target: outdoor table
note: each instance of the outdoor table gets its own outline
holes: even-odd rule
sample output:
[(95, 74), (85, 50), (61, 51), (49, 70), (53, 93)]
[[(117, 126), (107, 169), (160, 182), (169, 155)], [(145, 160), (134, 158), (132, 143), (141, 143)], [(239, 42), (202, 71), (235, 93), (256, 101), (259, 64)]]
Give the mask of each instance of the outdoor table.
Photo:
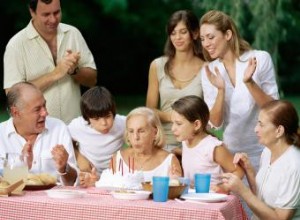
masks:
[(108, 191), (99, 188), (91, 187), (86, 189), (73, 187), (54, 187), (56, 188), (82, 190), (87, 192), (83, 198), (69, 199), (49, 198), (45, 191), (25, 191), (24, 196), (18, 196), (0, 197), (0, 219), (10, 220), (21, 219), (27, 220), (34, 219), (45, 219), (49, 220), (66, 219), (115, 219), (142, 220), (172, 219), (185, 220), (198, 219), (204, 220), (208, 219), (215, 220), (219, 219), (238, 220), (242, 220), (247, 219), (239, 199), (234, 195), (229, 195), (227, 201), (215, 203), (197, 204), (185, 202), (183, 203), (173, 200), (169, 200), (166, 202), (155, 202), (151, 199), (145, 200), (122, 200), (114, 198)]

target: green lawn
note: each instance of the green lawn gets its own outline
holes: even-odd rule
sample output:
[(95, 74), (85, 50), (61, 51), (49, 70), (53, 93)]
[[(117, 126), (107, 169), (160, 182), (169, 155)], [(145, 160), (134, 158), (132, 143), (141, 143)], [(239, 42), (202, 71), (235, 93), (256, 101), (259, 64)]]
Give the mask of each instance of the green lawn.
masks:
[[(127, 95), (129, 96), (115, 96), (115, 100), (117, 105), (117, 112), (120, 114), (126, 115), (129, 111), (136, 107), (145, 105), (145, 96), (141, 95), (137, 96), (133, 96)], [(300, 116), (300, 96), (290, 96), (286, 97), (281, 98), (292, 102), (295, 106), (298, 112), (299, 118)], [(5, 110), (2, 109), (2, 111), (0, 111), (0, 122), (1, 122), (7, 119), (9, 115), (8, 114)]]
[(284, 97), (281, 99), (287, 100), (293, 103), (293, 104), (297, 110), (298, 114), (298, 117), (300, 117), (300, 96), (287, 96), (289, 97)]
[(4, 110), (0, 111), (0, 122), (4, 121), (5, 120), (9, 117), (8, 113)]
[(133, 108), (141, 106), (145, 106), (146, 101), (145, 100), (145, 94), (143, 97), (142, 95), (138, 96), (131, 96), (127, 95), (129, 96), (115, 96), (115, 99), (117, 107), (117, 111), (119, 114), (126, 115), (130, 112)]

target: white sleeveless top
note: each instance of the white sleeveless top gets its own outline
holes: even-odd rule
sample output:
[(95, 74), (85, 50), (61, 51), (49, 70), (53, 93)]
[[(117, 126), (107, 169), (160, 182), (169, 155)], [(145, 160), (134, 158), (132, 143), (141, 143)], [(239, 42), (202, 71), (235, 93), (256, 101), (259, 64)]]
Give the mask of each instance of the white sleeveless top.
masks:
[[(144, 180), (145, 182), (150, 181), (152, 181), (152, 177), (155, 176), (168, 176), (169, 174), (169, 170), (171, 166), (173, 154), (170, 153), (161, 164), (152, 170), (146, 171), (142, 171), (144, 175)], [(118, 169), (120, 161), (120, 159), (123, 160), (123, 170), (124, 174), (129, 173), (129, 168), (127, 164), (125, 163), (119, 150), (117, 153), (116, 158), (116, 169)]]
[(194, 173), (212, 173), (211, 180), (211, 184), (214, 184), (218, 182), (217, 177), (219, 175), (212, 175), (215, 174), (219, 174), (223, 173), (222, 167), (214, 161), (214, 151), (216, 146), (219, 146), (223, 143), (215, 137), (210, 135), (208, 135), (198, 143), (195, 147), (191, 148), (187, 147), (186, 143), (183, 141), (182, 148), (182, 165), (184, 173), (184, 176), (188, 178), (192, 181), (194, 181)]

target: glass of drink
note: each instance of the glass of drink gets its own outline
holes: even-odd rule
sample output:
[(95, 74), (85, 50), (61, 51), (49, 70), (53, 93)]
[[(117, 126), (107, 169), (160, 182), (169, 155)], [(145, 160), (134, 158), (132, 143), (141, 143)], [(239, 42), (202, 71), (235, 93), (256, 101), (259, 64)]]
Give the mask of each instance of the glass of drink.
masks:
[(5, 162), (5, 157), (0, 157), (0, 177), (4, 176), (3, 175), (4, 164)]
[(211, 177), (211, 174), (205, 173), (196, 173), (194, 176), (194, 181), (196, 192), (197, 193), (209, 193)]
[(169, 184), (169, 177), (167, 176), (154, 176), (152, 177), (153, 183), (153, 201), (158, 202), (165, 202), (168, 200)]
[(6, 156), (4, 164), (3, 175), (3, 179), (7, 181), (11, 184), (12, 184), (22, 179), (24, 180), (24, 183), (14, 190), (13, 193), (20, 193), (23, 189), (25, 187), (25, 183), (27, 179), (28, 173), (28, 167), (26, 159), (23, 155), (15, 153), (7, 153)]

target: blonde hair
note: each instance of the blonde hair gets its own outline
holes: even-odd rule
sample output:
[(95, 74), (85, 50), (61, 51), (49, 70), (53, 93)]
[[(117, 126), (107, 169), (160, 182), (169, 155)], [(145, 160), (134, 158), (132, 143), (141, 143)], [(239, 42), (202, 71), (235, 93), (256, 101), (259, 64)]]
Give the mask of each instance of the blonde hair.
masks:
[[(229, 42), (229, 46), (237, 58), (239, 58), (244, 52), (252, 49), (249, 43), (241, 37), (235, 24), (231, 17), (224, 13), (224, 12), (216, 10), (213, 10), (209, 11), (201, 17), (200, 22), (200, 27), (204, 24), (214, 25), (218, 31), (221, 31), (224, 35), (229, 29), (232, 33), (232, 37)], [(210, 56), (208, 52), (203, 48), (202, 47), (204, 57), (207, 61), (211, 61), (213, 60)]]
[(159, 118), (155, 112), (151, 109), (147, 107), (138, 107), (129, 112), (128, 116), (127, 114), (126, 123), (126, 127), (124, 135), (125, 141), (128, 146), (132, 146), (131, 145), (128, 139), (128, 131), (127, 124), (129, 120), (131, 117), (140, 115), (145, 117), (149, 125), (158, 130), (157, 131), (156, 135), (153, 145), (158, 148), (163, 148), (165, 143), (165, 140), (162, 126)]

